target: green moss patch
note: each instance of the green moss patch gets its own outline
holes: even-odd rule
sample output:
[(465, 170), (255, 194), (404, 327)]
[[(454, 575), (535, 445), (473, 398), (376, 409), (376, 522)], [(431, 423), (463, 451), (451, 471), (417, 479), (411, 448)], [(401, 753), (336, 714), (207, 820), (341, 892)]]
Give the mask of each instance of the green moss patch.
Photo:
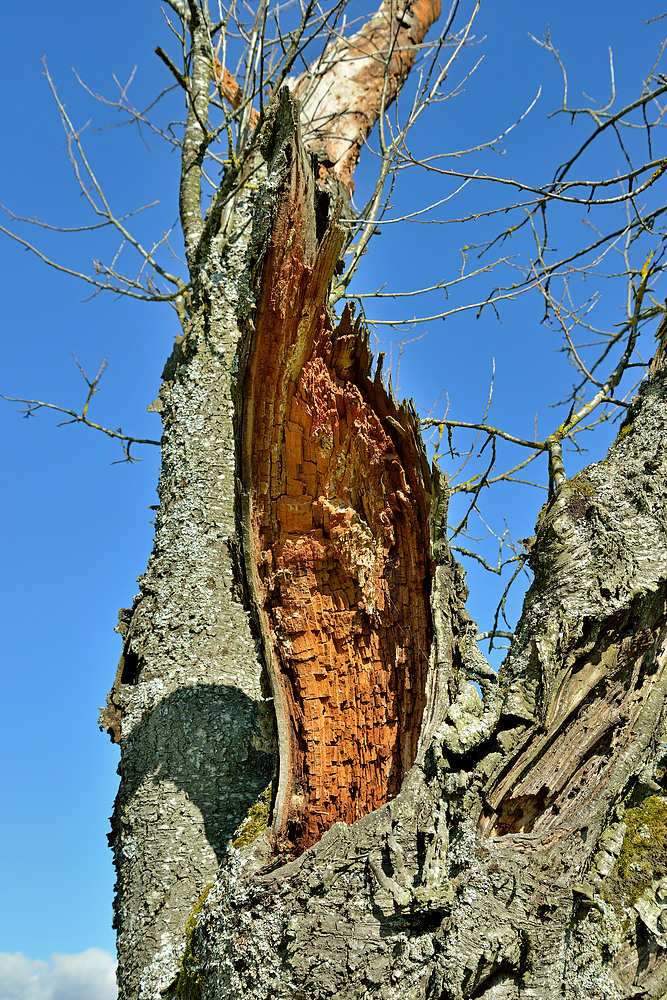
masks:
[(622, 907), (633, 905), (654, 881), (667, 876), (667, 798), (659, 793), (648, 797), (638, 806), (627, 810), (624, 817), (627, 830), (615, 868), (606, 883), (602, 895), (618, 912)]
[(615, 444), (620, 442), (634, 430), (634, 423), (631, 421), (627, 421), (622, 424), (616, 439)]
[(237, 829), (233, 847), (239, 849), (247, 845), (268, 828), (270, 817), (272, 788), (270, 784), (250, 808), (246, 818)]
[(585, 469), (579, 472), (564, 485), (573, 493), (578, 493), (585, 497), (592, 497), (596, 495), (597, 490), (587, 474), (587, 470)]
[(200, 970), (201, 962), (196, 950), (193, 936), (198, 917), (208, 894), (214, 883), (210, 883), (203, 891), (186, 923), (186, 946), (180, 969), (175, 979), (163, 994), (166, 1000), (201, 1000), (204, 980)]

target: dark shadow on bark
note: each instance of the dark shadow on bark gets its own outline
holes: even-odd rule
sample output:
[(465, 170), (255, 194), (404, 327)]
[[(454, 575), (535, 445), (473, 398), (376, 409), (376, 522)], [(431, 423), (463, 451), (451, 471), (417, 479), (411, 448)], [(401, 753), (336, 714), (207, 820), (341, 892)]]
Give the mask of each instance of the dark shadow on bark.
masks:
[(199, 684), (172, 693), (147, 714), (123, 741), (122, 792), (125, 800), (136, 794), (143, 783), (172, 782), (175, 790), (182, 790), (201, 812), (207, 840), (220, 863), (234, 832), (246, 816), (249, 808), (272, 780), (274, 756), (256, 748), (260, 733), (260, 705), (235, 687)]

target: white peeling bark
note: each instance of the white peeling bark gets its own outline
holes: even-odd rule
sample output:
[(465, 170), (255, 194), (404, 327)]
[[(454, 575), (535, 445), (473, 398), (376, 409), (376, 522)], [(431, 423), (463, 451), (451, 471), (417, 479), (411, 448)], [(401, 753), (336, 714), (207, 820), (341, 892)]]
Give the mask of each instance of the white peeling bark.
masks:
[(379, 9), (360, 30), (349, 38), (337, 38), (327, 46), (321, 57), (293, 83), (292, 91), (301, 103), (301, 113), (306, 149), (317, 154), (321, 166), (318, 179), (323, 182), (330, 174), (349, 189), (361, 149), (381, 114), (391, 105), (405, 82), (416, 58), (418, 47), (441, 12), (441, 0), (383, 0)]

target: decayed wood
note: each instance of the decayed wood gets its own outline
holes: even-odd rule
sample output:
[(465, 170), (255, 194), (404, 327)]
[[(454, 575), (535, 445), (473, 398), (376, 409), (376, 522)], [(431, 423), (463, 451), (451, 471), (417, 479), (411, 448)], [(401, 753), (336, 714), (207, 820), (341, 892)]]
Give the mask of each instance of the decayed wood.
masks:
[[(547, 711), (546, 727), (536, 727), (531, 739), (488, 796), (480, 831), (486, 835), (496, 836), (514, 832), (542, 834), (555, 829), (572, 830), (587, 822), (590, 804), (603, 794), (606, 784), (627, 765), (625, 749), (636, 752), (636, 742), (644, 736), (638, 723), (655, 687), (664, 686), (662, 646), (666, 636), (667, 616), (663, 600), (649, 602), (643, 597), (627, 610), (589, 627), (568, 656), (569, 662), (556, 682)], [(613, 789), (609, 804), (618, 801), (618, 788)], [(647, 615), (648, 605), (652, 607), (652, 615)], [(655, 744), (647, 748), (655, 753)]]
[(302, 103), (302, 119), (306, 148), (317, 154), (319, 162), (318, 181), (323, 182), (331, 175), (349, 188), (361, 149), (381, 113), (389, 107), (401, 89), (416, 59), (418, 47), (441, 12), (441, 0), (383, 0), (378, 12), (365, 23), (362, 29), (348, 39), (339, 38), (330, 43), (321, 56), (294, 84), (293, 91)]
[(337, 326), (327, 308), (327, 296), (345, 234), (333, 220), (318, 241), (312, 174), (297, 129), (282, 153), (291, 165), (279, 198), (268, 250), (255, 280), (258, 294), (252, 343), (243, 384), (242, 476), (246, 499), (246, 560), (255, 596), (277, 707), (281, 755), (274, 827), (298, 852), (314, 843), (337, 819), (352, 823), (395, 795), (415, 758), (425, 700), (425, 686), (431, 635), (429, 604), (432, 570), (429, 553), (430, 474), (413, 409), (398, 405), (385, 391), (379, 369), (373, 379), (366, 332), (347, 307)]

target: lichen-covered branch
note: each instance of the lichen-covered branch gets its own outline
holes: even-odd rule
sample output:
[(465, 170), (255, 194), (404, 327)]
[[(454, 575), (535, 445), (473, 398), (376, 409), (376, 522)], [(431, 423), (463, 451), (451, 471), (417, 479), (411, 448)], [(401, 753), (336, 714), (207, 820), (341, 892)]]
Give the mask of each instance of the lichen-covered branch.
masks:
[(212, 65), (211, 46), (207, 7), (194, 0), (189, 0), (188, 4), (192, 67), (188, 82), (188, 112), (183, 136), (179, 204), (180, 219), (184, 237), (187, 261), (191, 270), (195, 270), (197, 263), (197, 253), (203, 222), (201, 199), (202, 166), (207, 146), (207, 139), (210, 79)]

